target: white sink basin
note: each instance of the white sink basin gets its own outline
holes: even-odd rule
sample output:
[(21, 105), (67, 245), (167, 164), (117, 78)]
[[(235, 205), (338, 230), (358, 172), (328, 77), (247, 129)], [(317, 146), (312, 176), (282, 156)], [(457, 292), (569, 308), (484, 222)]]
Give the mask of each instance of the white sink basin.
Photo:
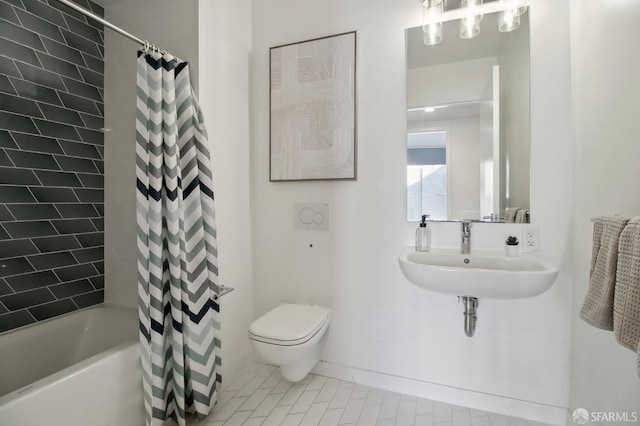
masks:
[(427, 252), (416, 252), (412, 247), (399, 257), (400, 267), (406, 278), (416, 286), (435, 292), (460, 296), (470, 296), (479, 298), (510, 299), (526, 298), (539, 295), (552, 286), (558, 274), (558, 269), (548, 262), (534, 255), (526, 253), (516, 257), (507, 257), (502, 252), (478, 251), (465, 255), (453, 250), (437, 249)]

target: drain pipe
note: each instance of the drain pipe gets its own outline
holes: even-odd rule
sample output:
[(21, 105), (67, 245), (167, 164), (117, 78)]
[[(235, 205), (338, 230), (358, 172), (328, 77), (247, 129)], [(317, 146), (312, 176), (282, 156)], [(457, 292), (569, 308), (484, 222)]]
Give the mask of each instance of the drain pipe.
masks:
[(476, 324), (477, 318), (476, 311), (479, 305), (479, 301), (477, 297), (463, 296), (458, 296), (458, 300), (461, 300), (464, 305), (464, 325), (465, 333), (467, 337), (473, 337), (476, 328)]

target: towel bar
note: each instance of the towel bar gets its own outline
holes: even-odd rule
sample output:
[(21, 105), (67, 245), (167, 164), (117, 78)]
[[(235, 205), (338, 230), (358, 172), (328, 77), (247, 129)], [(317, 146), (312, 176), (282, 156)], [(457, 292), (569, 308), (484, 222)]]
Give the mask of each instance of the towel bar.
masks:
[(235, 290), (235, 288), (229, 287), (225, 287), (224, 285), (220, 285), (219, 288), (219, 293), (214, 296), (214, 300), (216, 300), (216, 301), (223, 296)]

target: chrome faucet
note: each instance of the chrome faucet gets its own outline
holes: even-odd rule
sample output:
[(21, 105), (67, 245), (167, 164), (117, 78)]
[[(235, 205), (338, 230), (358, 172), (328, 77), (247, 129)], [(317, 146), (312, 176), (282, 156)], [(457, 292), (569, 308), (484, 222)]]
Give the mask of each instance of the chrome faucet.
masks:
[(471, 248), (471, 222), (467, 220), (463, 221), (462, 220), (461, 239), (461, 254), (470, 254)]

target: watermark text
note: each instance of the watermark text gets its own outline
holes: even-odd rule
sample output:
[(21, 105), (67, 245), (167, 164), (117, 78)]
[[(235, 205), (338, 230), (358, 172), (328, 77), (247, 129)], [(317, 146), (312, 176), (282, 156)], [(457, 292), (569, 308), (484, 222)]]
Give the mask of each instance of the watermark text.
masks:
[(592, 411), (590, 412), (583, 408), (579, 408), (573, 411), (573, 419), (576, 424), (583, 425), (588, 422), (597, 423), (612, 423), (616, 424), (625, 423), (637, 423), (639, 418), (640, 418), (637, 411), (629, 412), (598, 411)]

